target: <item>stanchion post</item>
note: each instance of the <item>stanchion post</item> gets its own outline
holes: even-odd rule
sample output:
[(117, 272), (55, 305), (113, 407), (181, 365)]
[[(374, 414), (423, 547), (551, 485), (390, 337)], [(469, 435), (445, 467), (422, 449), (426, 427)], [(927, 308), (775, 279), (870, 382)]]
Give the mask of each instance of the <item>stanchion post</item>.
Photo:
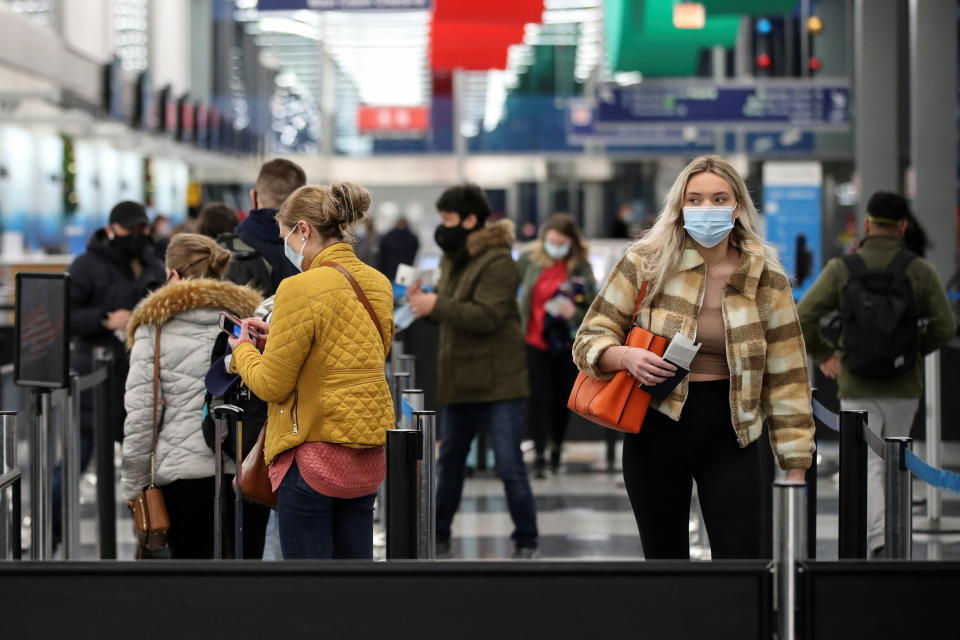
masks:
[(417, 507), (418, 493), (417, 465), (422, 456), (422, 439), (420, 431), (395, 429), (387, 432), (387, 444), (386, 457), (387, 465), (386, 488), (387, 513), (386, 524), (386, 556), (388, 560), (405, 559), (415, 559), (417, 555), (417, 532), (418, 526)]
[(395, 373), (401, 370), (399, 362), (400, 357), (404, 352), (404, 341), (395, 339), (391, 342), (390, 357), (390, 369), (391, 373)]
[(416, 364), (417, 356), (412, 354), (401, 354), (399, 357), (400, 371), (409, 374), (407, 381), (407, 385), (412, 388), (416, 386)]
[(37, 390), (37, 410), (35, 428), (35, 447), (33, 452), (31, 470), (31, 555), (33, 560), (49, 560), (52, 554), (51, 526), (52, 522), (51, 487), (51, 471), (49, 449), (51, 445), (50, 431), (51, 401), (51, 392), (47, 390)]
[(908, 437), (885, 437), (884, 500), (885, 512), (884, 516), (885, 554), (887, 559), (909, 560), (912, 556), (912, 492), (911, 475), (905, 464), (905, 456), (911, 445), (912, 439)]
[(777, 605), (778, 617), (779, 640), (794, 640), (797, 636), (797, 575), (798, 563), (802, 558), (805, 533), (803, 501), (805, 484), (801, 482), (777, 481), (774, 486), (774, 558), (776, 578), (775, 601)]
[(78, 385), (79, 375), (73, 373), (70, 377), (70, 392), (65, 409), (66, 418), (64, 422), (63, 441), (64, 450), (62, 472), (62, 540), (65, 559), (76, 559), (79, 555), (79, 516), (80, 494), (80, 439), (81, 417), (80, 391)]
[[(19, 479), (10, 486), (10, 523), (3, 522), (3, 530), (0, 534), (4, 538), (0, 547), (5, 552), (9, 545), (12, 560), (19, 560), (21, 556), (21, 481)], [(0, 411), (0, 430), (0, 476), (18, 470), (16, 443), (16, 412)], [(6, 490), (0, 491), (0, 507), (4, 520), (8, 512), (6, 505)]]
[(394, 403), (396, 424), (400, 426), (402, 415), (402, 390), (411, 387), (408, 383), (409, 373), (395, 370), (392, 379), (393, 386), (391, 391)]
[[(418, 429), (417, 423), (413, 414), (424, 409), (424, 392), (420, 389), (403, 389), (401, 392), (401, 414), (399, 424), (400, 428), (405, 429)], [(410, 408), (410, 414), (405, 410), (405, 406)]]
[(436, 559), (436, 411), (414, 411), (414, 421), (421, 434), (422, 446), (422, 452), (418, 488), (418, 525), (417, 558), (424, 560), (432, 560)]
[(113, 405), (116, 400), (110, 386), (115, 383), (114, 379), (113, 353), (105, 348), (94, 348), (94, 370), (106, 366), (108, 373), (106, 380), (96, 387), (94, 400), (95, 452), (97, 479), (97, 487), (98, 525), (101, 559), (116, 559), (116, 510), (114, 432)]
[(816, 559), (817, 529), (817, 512), (818, 490), (817, 484), (818, 478), (818, 461), (819, 453), (815, 450), (812, 456), (812, 462), (810, 468), (806, 471), (805, 476), (807, 485), (806, 500), (806, 524), (807, 528), (806, 533), (807, 547), (806, 554), (808, 559), (812, 560)]
[(866, 461), (866, 445), (862, 437), (863, 430), (867, 428), (867, 412), (843, 411), (840, 415), (840, 476), (839, 499), (839, 559), (864, 559), (866, 555), (866, 517), (867, 512)]
[(223, 506), (223, 487), (222, 483), (223, 459), (223, 449), (222, 444), (224, 432), (223, 424), (226, 418), (221, 414), (215, 418), (215, 467), (214, 471), (215, 485), (213, 522), (213, 559), (218, 560), (223, 558), (222, 540)]
[[(928, 464), (936, 468), (941, 468), (941, 400), (940, 396), (941, 374), (941, 355), (939, 350), (925, 357), (925, 414), (926, 418), (925, 441), (925, 458)], [(939, 527), (942, 514), (941, 493), (937, 488), (931, 485), (926, 485), (926, 494), (928, 527), (935, 531)]]
[[(217, 405), (213, 410), (215, 427), (215, 471), (214, 520), (214, 559), (223, 559), (223, 528), (224, 506), (223, 468), (223, 439), (228, 430), (233, 429), (239, 444), (241, 436), (235, 429), (243, 416), (243, 410), (237, 406), (232, 404)], [(241, 516), (242, 505), (235, 506), (236, 516)], [(235, 530), (235, 537), (241, 537), (242, 530)], [(238, 540), (234, 539), (235, 550), (238, 548)], [(242, 463), (242, 459), (237, 462), (238, 469)], [(238, 444), (237, 450), (239, 458), (240, 445)], [(235, 553), (235, 558), (243, 557)]]

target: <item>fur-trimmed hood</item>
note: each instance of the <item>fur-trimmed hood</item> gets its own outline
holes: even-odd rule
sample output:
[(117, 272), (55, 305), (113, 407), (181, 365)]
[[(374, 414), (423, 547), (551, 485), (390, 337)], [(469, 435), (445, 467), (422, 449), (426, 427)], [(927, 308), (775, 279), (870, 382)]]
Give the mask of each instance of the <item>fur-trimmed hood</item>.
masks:
[(487, 225), (483, 228), (470, 234), (467, 239), (467, 248), (471, 256), (476, 256), (491, 248), (500, 247), (511, 248), (515, 237), (514, 224), (509, 218)]
[(248, 287), (238, 285), (228, 281), (209, 279), (190, 279), (168, 284), (155, 291), (142, 301), (133, 312), (128, 325), (128, 347), (132, 346), (135, 333), (138, 327), (145, 324), (162, 325), (174, 317), (185, 312), (197, 309), (225, 310), (241, 318), (251, 317), (263, 298), (259, 293)]

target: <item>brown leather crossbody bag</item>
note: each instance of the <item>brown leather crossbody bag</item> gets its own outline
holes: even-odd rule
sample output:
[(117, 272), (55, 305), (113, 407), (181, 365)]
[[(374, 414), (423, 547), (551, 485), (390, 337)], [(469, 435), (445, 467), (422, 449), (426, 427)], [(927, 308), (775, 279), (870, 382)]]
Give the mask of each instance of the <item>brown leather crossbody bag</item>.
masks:
[(162, 491), (155, 483), (157, 465), (156, 452), (163, 414), (161, 407), (162, 402), (159, 396), (161, 325), (157, 325), (154, 354), (152, 427), (152, 438), (150, 458), (150, 484), (142, 490), (132, 504), (134, 527), (139, 547), (138, 558), (142, 555), (142, 549), (154, 551), (162, 549), (167, 543), (167, 537), (170, 525)]

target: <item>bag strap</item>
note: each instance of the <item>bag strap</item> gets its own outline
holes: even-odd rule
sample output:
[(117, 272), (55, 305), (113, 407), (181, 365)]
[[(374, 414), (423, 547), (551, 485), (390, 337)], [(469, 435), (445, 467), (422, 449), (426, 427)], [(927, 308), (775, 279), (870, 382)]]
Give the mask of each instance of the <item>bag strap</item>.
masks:
[(355, 293), (369, 315), (380, 337), (383, 347), (386, 348), (386, 342), (381, 325), (375, 312), (369, 300), (357, 281), (346, 269), (336, 262), (328, 261), (319, 264), (320, 267), (330, 267), (336, 269), (346, 278), (353, 288)]
[(152, 438), (150, 459), (151, 469), (150, 486), (155, 487), (156, 465), (156, 452), (160, 428), (159, 411), (160, 356), (160, 350), (162, 325), (158, 324), (156, 332), (155, 341), (153, 369), (153, 383)]
[(644, 301), (648, 285), (648, 281), (644, 281), (641, 286), (641, 289), (639, 295), (632, 318), (631, 325), (635, 325), (638, 319), (641, 308)]
[(848, 270), (851, 278), (858, 277), (866, 272), (868, 269), (860, 254), (853, 253), (845, 256), (842, 259)]
[(894, 257), (888, 265), (886, 271), (895, 274), (899, 274), (903, 273), (916, 256), (912, 253), (906, 250), (900, 250)]

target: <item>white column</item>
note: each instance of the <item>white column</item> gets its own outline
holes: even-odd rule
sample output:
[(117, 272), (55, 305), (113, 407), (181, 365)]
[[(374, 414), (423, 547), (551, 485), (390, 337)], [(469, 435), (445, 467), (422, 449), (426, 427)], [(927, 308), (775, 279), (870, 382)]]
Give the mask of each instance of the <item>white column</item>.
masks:
[(170, 83), (176, 96), (190, 90), (191, 69), (191, 9), (189, 0), (150, 0), (149, 11), (149, 65), (152, 71), (154, 86), (160, 88)]
[(112, 0), (86, 0), (82, 2), (61, 0), (58, 14), (62, 21), (60, 30), (67, 45), (80, 54), (98, 63), (106, 63), (111, 59), (114, 49), (113, 6)]
[(855, 68), (854, 95), (855, 105), (855, 161), (860, 183), (860, 204), (857, 208), (858, 230), (862, 227), (863, 212), (865, 205), (872, 193), (881, 190), (900, 192), (897, 79), (899, 70), (898, 47), (898, 0), (855, 0)]
[(956, 269), (957, 146), (956, 110), (957, 104), (957, 60), (956, 2), (949, 0), (910, 0), (910, 41), (911, 155), (915, 186), (914, 208), (916, 215), (932, 240), (933, 245), (927, 257), (933, 263), (942, 279), (950, 278)]

